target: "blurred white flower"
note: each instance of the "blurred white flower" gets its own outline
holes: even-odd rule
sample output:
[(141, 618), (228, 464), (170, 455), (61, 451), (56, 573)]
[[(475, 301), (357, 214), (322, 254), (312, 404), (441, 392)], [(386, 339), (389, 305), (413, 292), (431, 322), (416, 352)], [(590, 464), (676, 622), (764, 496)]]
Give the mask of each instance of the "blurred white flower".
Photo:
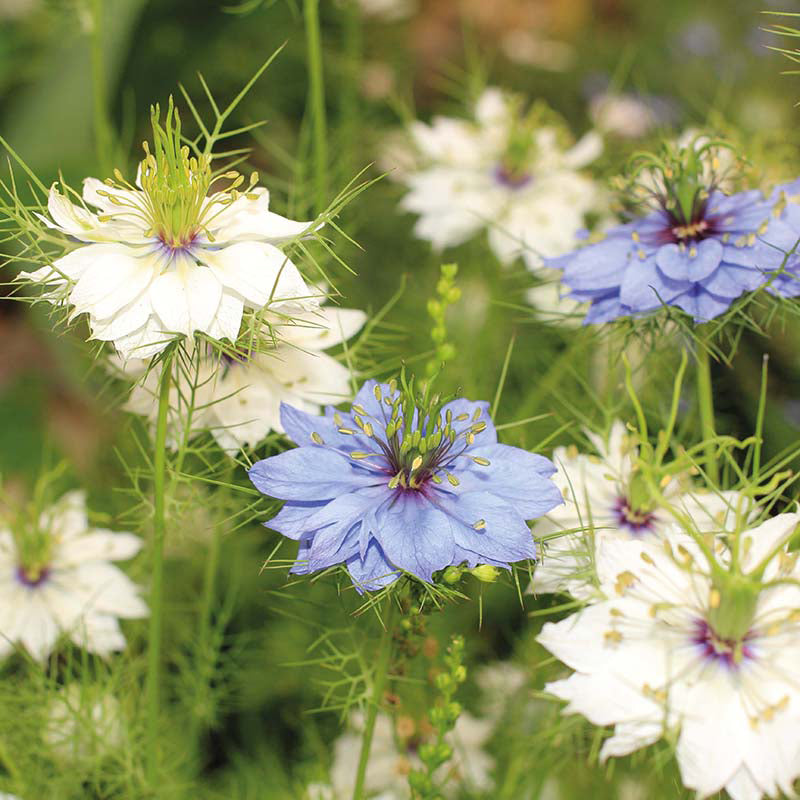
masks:
[(110, 562), (132, 558), (141, 549), (141, 539), (130, 533), (119, 533), (89, 526), (84, 491), (71, 491), (22, 531), (0, 528), (0, 656), (9, 655), (19, 643), (37, 660), (44, 660), (52, 651), (61, 635), (66, 634), (78, 646), (103, 656), (124, 649), (126, 643), (118, 622), (118, 618), (133, 619), (147, 616), (148, 610), (135, 585), (122, 571)]
[(545, 624), (537, 640), (575, 672), (569, 678), (549, 683), (545, 689), (568, 703), (564, 713), (580, 713), (596, 726), (614, 725), (614, 735), (606, 739), (600, 752), (601, 759), (628, 754), (667, 735), (677, 737), (676, 754), (684, 785), (703, 798), (725, 789), (734, 800), (757, 800), (763, 796), (793, 795), (793, 783), (800, 773), (800, 695), (796, 678), (800, 652), (800, 571), (797, 554), (786, 549), (800, 521), (800, 514), (786, 512), (739, 534), (737, 568), (731, 569), (729, 550), (718, 549), (713, 569), (693, 539), (678, 532), (667, 540), (611, 540), (597, 555), (597, 570), (604, 585), (615, 587), (607, 600), (588, 606), (562, 621)]
[(60, 690), (50, 707), (44, 737), (52, 752), (64, 761), (80, 762), (110, 753), (122, 747), (126, 741), (119, 700), (108, 691), (93, 685), (71, 684)]
[(355, 0), (365, 16), (381, 20), (387, 22), (393, 22), (406, 18), (415, 12), (417, 8), (416, 0)]
[[(539, 562), (535, 567), (532, 588), (535, 593), (566, 592), (581, 600), (596, 596), (597, 589), (594, 565), (598, 554), (607, 542), (619, 539), (664, 537), (676, 522), (669, 509), (655, 505), (637, 483), (636, 461), (638, 451), (623, 422), (614, 421), (607, 438), (590, 432), (586, 433), (598, 455), (580, 453), (575, 446), (555, 448), (552, 459), (559, 470), (553, 477), (566, 501), (537, 522), (534, 531), (539, 547)], [(738, 518), (744, 518), (750, 509), (747, 498), (734, 491), (703, 492), (677, 476), (662, 489), (665, 499), (679, 511), (689, 516), (700, 532), (719, 532), (725, 530)]]
[(592, 121), (599, 130), (625, 138), (640, 138), (646, 135), (660, 122), (652, 107), (634, 95), (605, 92), (592, 97), (589, 107), (589, 114)]
[(540, 267), (542, 258), (561, 255), (576, 245), (576, 234), (586, 226), (586, 213), (604, 209), (605, 196), (598, 185), (579, 171), (596, 158), (603, 148), (599, 134), (591, 132), (573, 146), (565, 145), (563, 126), (551, 121), (539, 108), (523, 115), (519, 99), (491, 87), (476, 101), (474, 122), (438, 116), (430, 125), (415, 121), (409, 129), (419, 154), (420, 167), (402, 177), (410, 190), (402, 201), (402, 209), (421, 215), (415, 226), (416, 236), (431, 242), (436, 249), (459, 245), (488, 227), (490, 247), (505, 265), (522, 255), (529, 269)]
[[(217, 352), (204, 356), (195, 353), (190, 371), (181, 371), (177, 384), (172, 388), (169, 444), (174, 447), (179, 444), (186, 422), (186, 398), (194, 394), (194, 407), (190, 423), (192, 433), (208, 429), (222, 448), (230, 453), (259, 444), (271, 431), (283, 432), (279, 407), (284, 402), (309, 413), (318, 413), (323, 404), (337, 404), (352, 397), (351, 375), (347, 367), (323, 351), (349, 340), (363, 325), (367, 318), (363, 311), (325, 307), (313, 314), (298, 315), (292, 321), (272, 320), (276, 345), (269, 349), (222, 358)], [(157, 414), (160, 367), (148, 371), (142, 381), (134, 386), (126, 406), (128, 410), (156, 421)], [(124, 366), (128, 375), (144, 372), (147, 362), (130, 361)]]
[[(241, 193), (238, 189), (244, 178), (233, 172), (218, 177), (212, 173), (209, 157), (194, 157), (181, 142), (180, 126), (168, 117), (165, 129), (154, 123), (155, 148), (141, 163), (135, 187), (119, 178), (105, 183), (89, 177), (83, 183), (83, 204), (76, 204), (52, 186), (48, 199), (49, 217), (41, 217), (44, 223), (83, 245), (32, 273), (21, 273), (19, 279), (44, 285), (44, 298), (55, 305), (69, 307), (71, 317), (87, 313), (92, 338), (111, 342), (124, 357), (150, 358), (176, 338), (202, 332), (216, 339), (237, 340), (244, 309), (291, 312), (316, 307), (314, 295), (280, 246), (311, 232), (316, 224), (289, 220), (269, 210), (269, 191), (255, 186), (255, 172)], [(221, 179), (229, 180), (229, 189), (215, 191), (214, 186)]]
[(475, 680), (482, 693), (481, 702), (481, 708), (488, 718), (497, 721), (505, 712), (517, 694), (528, 683), (528, 676), (524, 670), (509, 661), (498, 661), (483, 666), (476, 671)]
[[(444, 791), (447, 797), (455, 796), (459, 791), (480, 792), (490, 791), (493, 786), (491, 774), (495, 761), (482, 750), (492, 733), (493, 721), (475, 718), (467, 712), (463, 712), (446, 739), (453, 749), (453, 757), (436, 773), (436, 778), (444, 784)], [(422, 764), (413, 749), (404, 752), (396, 735), (392, 719), (384, 714), (378, 714), (365, 781), (365, 791), (371, 800), (407, 800), (411, 797), (407, 777), (411, 770), (421, 768)], [(306, 790), (311, 800), (351, 800), (360, 753), (363, 714), (357, 713), (351, 716), (351, 729), (337, 739), (334, 746), (330, 786), (315, 783)]]

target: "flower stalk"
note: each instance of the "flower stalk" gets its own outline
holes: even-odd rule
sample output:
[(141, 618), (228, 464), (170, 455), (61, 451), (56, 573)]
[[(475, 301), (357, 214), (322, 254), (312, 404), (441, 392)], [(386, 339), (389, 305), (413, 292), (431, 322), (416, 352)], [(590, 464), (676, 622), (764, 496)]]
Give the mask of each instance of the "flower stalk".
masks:
[(305, 0), (304, 4), (308, 61), (309, 65), (309, 98), (312, 132), (314, 176), (315, 213), (321, 213), (325, 208), (328, 184), (328, 161), (324, 79), (319, 16), (319, 0)]
[(154, 783), (158, 775), (158, 728), (160, 697), (160, 676), (163, 603), (163, 579), (165, 524), (166, 452), (166, 446), (172, 365), (171, 358), (167, 357), (162, 365), (160, 380), (158, 410), (154, 456), (154, 489), (152, 571), (150, 598), (151, 611), (148, 644), (148, 656), (146, 685), (147, 731), (147, 770), (150, 781)]
[(713, 391), (709, 353), (706, 347), (702, 343), (697, 347), (696, 355), (697, 394), (702, 436), (705, 443), (705, 467), (710, 482), (714, 485), (718, 484), (719, 472), (715, 454), (715, 446), (713, 441), (715, 437), (713, 395)]
[(107, 105), (107, 95), (105, 77), (105, 64), (103, 48), (104, 35), (103, 28), (103, 0), (92, 0), (91, 11), (91, 61), (93, 104), (93, 120), (96, 154), (101, 171), (105, 174), (110, 174), (112, 167), (112, 134)]
[(362, 735), (361, 748), (353, 795), (353, 800), (364, 800), (366, 775), (378, 711), (388, 679), (389, 668), (392, 662), (394, 631), (395, 608), (394, 601), (390, 600), (387, 608), (387, 612), (383, 620), (383, 631), (378, 649), (375, 670), (373, 674), (370, 702)]

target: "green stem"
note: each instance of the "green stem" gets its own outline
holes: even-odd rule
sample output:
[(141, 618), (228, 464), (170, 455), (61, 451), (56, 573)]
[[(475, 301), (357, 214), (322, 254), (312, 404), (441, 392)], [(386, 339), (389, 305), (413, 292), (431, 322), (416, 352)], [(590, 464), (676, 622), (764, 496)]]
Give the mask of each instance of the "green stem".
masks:
[(360, 125), (359, 90), (363, 58), (363, 30), (360, 5), (356, 0), (350, 0), (344, 10), (344, 47), (346, 59), (346, 71), (341, 96), (340, 120), (344, 150), (343, 174), (345, 178), (355, 171), (357, 159), (361, 157), (361, 151), (357, 151)]
[(711, 440), (715, 439), (713, 393), (710, 359), (708, 350), (704, 343), (698, 343), (696, 351), (697, 388), (702, 437), (705, 443), (705, 468), (710, 481), (717, 486), (719, 479), (719, 472), (715, 454), (715, 443)]
[(103, 12), (104, 0), (92, 0), (91, 61), (93, 104), (93, 119), (96, 153), (101, 172), (105, 175), (110, 175), (113, 167), (112, 158), (112, 134), (107, 105), (107, 95), (105, 77), (105, 63), (103, 45)]
[(150, 617), (146, 687), (147, 731), (147, 770), (151, 784), (155, 785), (158, 774), (158, 728), (160, 704), (160, 680), (163, 598), (163, 583), (165, 520), (166, 448), (172, 363), (171, 358), (165, 358), (161, 367), (154, 461), (153, 555), (150, 600)]
[(389, 668), (391, 663), (393, 636), (393, 624), (395, 609), (393, 600), (389, 599), (388, 604), (388, 610), (383, 621), (384, 627), (379, 646), (372, 682), (370, 702), (362, 736), (361, 748), (353, 796), (353, 800), (365, 800), (365, 779), (378, 711), (387, 681)]
[(304, 0), (307, 48), (309, 68), (309, 97), (311, 119), (314, 173), (315, 211), (320, 214), (325, 208), (328, 194), (328, 177), (327, 173), (328, 163), (327, 138), (323, 65), (319, 16), (319, 0)]

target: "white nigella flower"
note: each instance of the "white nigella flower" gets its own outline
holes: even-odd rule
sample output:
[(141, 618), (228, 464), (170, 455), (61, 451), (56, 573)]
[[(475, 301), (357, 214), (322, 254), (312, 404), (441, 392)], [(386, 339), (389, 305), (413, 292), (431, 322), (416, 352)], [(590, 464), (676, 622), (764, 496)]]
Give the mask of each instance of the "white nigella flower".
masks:
[[(465, 789), (473, 793), (490, 791), (493, 785), (490, 773), (495, 762), (483, 749), (491, 734), (493, 722), (476, 718), (463, 711), (446, 739), (453, 749), (453, 757), (437, 771), (437, 779), (444, 783), (445, 794), (450, 797)], [(407, 800), (411, 797), (408, 782), (409, 772), (422, 766), (413, 746), (404, 747), (402, 737), (397, 736), (392, 719), (384, 714), (378, 714), (364, 788), (371, 800)], [(351, 719), (352, 729), (335, 741), (330, 786), (315, 785), (308, 787), (309, 798), (323, 800), (348, 800), (352, 796), (359, 757), (363, 716), (355, 713)]]
[[(347, 366), (323, 352), (349, 339), (363, 326), (367, 316), (359, 310), (324, 307), (315, 313), (296, 316), (292, 321), (272, 320), (276, 345), (268, 349), (261, 343), (258, 351), (221, 357), (215, 352), (203, 357), (196, 353), (190, 370), (179, 372), (178, 385), (172, 387), (170, 445), (175, 446), (183, 432), (186, 414), (185, 403), (178, 398), (188, 398), (194, 388), (194, 408), (191, 418), (191, 432), (209, 430), (222, 448), (229, 452), (258, 445), (271, 431), (283, 432), (280, 417), (280, 405), (284, 402), (309, 413), (318, 413), (323, 404), (337, 404), (352, 397), (351, 376)], [(149, 417), (155, 423), (157, 414), (160, 367), (150, 370), (133, 389), (127, 404), (127, 410)], [(145, 369), (147, 362), (125, 364), (128, 375)]]
[[(580, 599), (591, 598), (596, 592), (596, 576), (593, 566), (599, 550), (610, 540), (666, 536), (676, 521), (669, 508), (656, 506), (640, 484), (635, 467), (638, 453), (635, 443), (621, 421), (614, 421), (607, 438), (589, 432), (585, 433), (598, 453), (594, 455), (581, 453), (573, 446), (555, 448), (552, 459), (559, 470), (553, 477), (566, 501), (537, 522), (533, 532), (540, 546), (532, 587), (535, 593), (566, 592)], [(726, 530), (737, 514), (748, 510), (746, 498), (733, 491), (703, 492), (677, 476), (663, 488), (664, 498), (681, 513), (688, 515), (698, 531), (716, 533)]]
[(634, 95), (605, 92), (592, 97), (589, 108), (589, 114), (596, 127), (600, 130), (617, 135), (623, 138), (640, 138), (646, 135), (659, 123), (659, 119), (652, 107)]
[(415, 12), (417, 5), (415, 0), (357, 0), (357, 4), (364, 15), (387, 22), (397, 21), (406, 18)]
[(60, 690), (50, 706), (44, 737), (52, 752), (64, 761), (80, 762), (113, 752), (124, 745), (125, 737), (122, 715), (119, 702), (115, 696), (99, 686), (71, 684)]
[[(92, 339), (112, 342), (123, 357), (148, 358), (164, 349), (174, 338), (201, 332), (213, 338), (237, 341), (244, 309), (284, 312), (315, 307), (314, 295), (281, 247), (314, 229), (314, 223), (293, 221), (269, 211), (269, 191), (256, 186), (256, 173), (243, 188), (243, 177), (232, 171), (219, 176), (212, 171), (210, 155), (195, 156), (182, 144), (177, 111), (170, 107), (164, 127), (153, 114), (154, 150), (146, 149), (135, 186), (127, 183), (117, 171), (115, 182), (86, 178), (83, 187), (83, 204), (75, 204), (53, 185), (49, 195), (47, 224), (82, 245), (33, 273), (22, 273), (19, 278), (45, 286), (43, 297), (54, 304), (71, 308), (71, 316), (87, 313)], [(216, 188), (221, 180), (228, 188)]]
[(601, 759), (626, 755), (667, 735), (677, 738), (676, 754), (684, 785), (703, 798), (725, 789), (734, 800), (757, 800), (763, 796), (794, 795), (793, 785), (800, 772), (800, 689), (797, 678), (800, 653), (800, 568), (797, 554), (787, 547), (800, 521), (799, 513), (784, 513), (730, 539), (731, 551), (719, 544), (715, 556), (707, 559), (696, 542), (678, 530), (670, 540), (618, 540), (608, 543), (597, 555), (597, 569), (603, 583), (613, 588), (608, 597), (557, 623), (547, 623), (537, 640), (575, 672), (571, 677), (548, 684), (545, 689), (568, 703), (566, 713), (580, 713), (595, 725), (616, 727), (601, 749)]
[(67, 635), (76, 645), (104, 656), (125, 648), (125, 640), (117, 620), (145, 617), (149, 612), (135, 585), (112, 561), (130, 559), (140, 550), (142, 540), (130, 533), (119, 533), (89, 526), (84, 492), (72, 490), (21, 530), (0, 527), (0, 656), (9, 655), (19, 643), (37, 660), (44, 660), (53, 650), (60, 635)]
[(539, 268), (542, 257), (558, 257), (575, 246), (577, 233), (585, 228), (587, 213), (604, 209), (603, 194), (593, 181), (578, 171), (597, 157), (603, 147), (598, 133), (589, 133), (573, 146), (566, 145), (564, 128), (538, 106), (524, 115), (518, 98), (491, 87), (476, 102), (474, 122), (437, 116), (430, 126), (417, 121), (409, 129), (420, 155), (421, 168), (402, 177), (410, 190), (401, 203), (404, 209), (420, 215), (414, 232), (438, 249), (460, 244), (488, 227), (490, 247), (504, 264), (522, 255), (529, 269)]

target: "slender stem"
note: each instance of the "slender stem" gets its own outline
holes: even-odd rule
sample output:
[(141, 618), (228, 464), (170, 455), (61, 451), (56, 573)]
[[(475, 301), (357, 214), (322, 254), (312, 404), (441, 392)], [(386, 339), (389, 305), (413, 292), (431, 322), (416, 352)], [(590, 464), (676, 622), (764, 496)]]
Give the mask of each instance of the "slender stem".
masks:
[(110, 175), (113, 167), (112, 160), (112, 134), (107, 105), (107, 96), (105, 74), (103, 23), (104, 0), (92, 0), (91, 61), (93, 104), (93, 119), (96, 153), (101, 171), (104, 175)]
[(148, 777), (153, 785), (157, 779), (158, 771), (158, 730), (160, 695), (160, 680), (163, 598), (163, 579), (165, 524), (166, 443), (172, 364), (172, 360), (167, 356), (161, 366), (154, 461), (153, 555), (150, 600), (150, 618), (146, 688), (147, 728), (147, 761)]
[(328, 161), (325, 96), (319, 13), (319, 0), (304, 0), (307, 48), (309, 71), (310, 112), (311, 116), (314, 176), (315, 211), (320, 214), (325, 208), (328, 192)]
[(361, 9), (357, 0), (349, 0), (344, 10), (344, 47), (346, 59), (346, 71), (341, 93), (340, 120), (342, 139), (344, 145), (343, 174), (346, 179), (356, 168), (356, 160), (361, 157), (361, 150), (357, 151), (359, 138), (358, 134), (361, 124), (359, 102), (359, 92), (363, 58), (363, 29), (361, 15)]
[(365, 800), (365, 779), (378, 711), (388, 677), (388, 673), (391, 662), (393, 637), (393, 623), (395, 610), (394, 603), (390, 598), (388, 602), (388, 609), (383, 621), (384, 627), (378, 650), (372, 684), (370, 703), (362, 736), (361, 748), (353, 796), (353, 800)]
[(715, 446), (712, 440), (715, 439), (713, 393), (709, 352), (704, 343), (698, 343), (696, 351), (697, 388), (702, 437), (706, 443), (705, 448), (706, 455), (705, 460), (706, 472), (711, 482), (716, 485), (719, 479), (719, 472), (715, 454)]

